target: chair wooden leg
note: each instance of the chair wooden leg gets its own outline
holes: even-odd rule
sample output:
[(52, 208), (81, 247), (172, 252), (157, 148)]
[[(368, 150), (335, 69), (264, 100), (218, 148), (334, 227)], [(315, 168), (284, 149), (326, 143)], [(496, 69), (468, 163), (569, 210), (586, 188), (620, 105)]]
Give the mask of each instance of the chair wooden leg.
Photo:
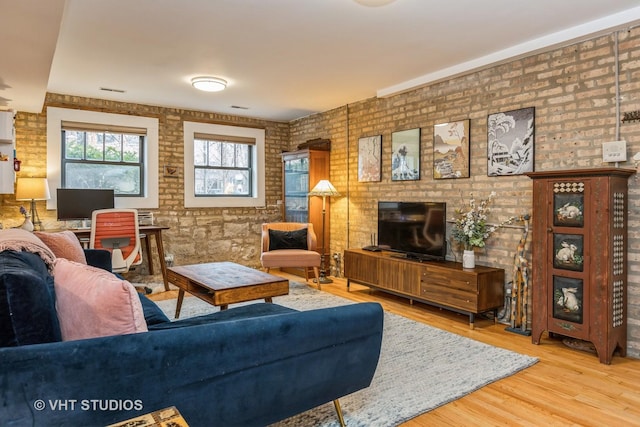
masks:
[(318, 288), (318, 290), (321, 290), (321, 285), (319, 277), (319, 271), (318, 267), (313, 267), (314, 271), (314, 273), (316, 281)]
[(339, 400), (337, 399), (333, 401), (334, 405), (339, 421), (341, 427), (345, 427), (346, 425), (344, 420), (342, 411), (340, 405)]
[(309, 278), (308, 271), (309, 270), (308, 267), (303, 267), (304, 272), (305, 276), (305, 282), (309, 283), (308, 282)]

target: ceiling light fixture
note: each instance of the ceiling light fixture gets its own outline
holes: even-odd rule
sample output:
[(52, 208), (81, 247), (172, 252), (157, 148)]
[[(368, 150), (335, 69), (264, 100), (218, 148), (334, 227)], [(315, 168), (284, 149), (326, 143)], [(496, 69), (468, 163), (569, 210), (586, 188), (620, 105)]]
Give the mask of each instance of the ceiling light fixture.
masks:
[(356, 2), (364, 6), (371, 7), (385, 6), (395, 1), (396, 0), (353, 0)]
[(191, 84), (197, 89), (204, 91), (213, 92), (221, 91), (225, 89), (227, 85), (227, 81), (223, 79), (215, 77), (201, 76), (203, 77), (196, 77), (191, 80)]

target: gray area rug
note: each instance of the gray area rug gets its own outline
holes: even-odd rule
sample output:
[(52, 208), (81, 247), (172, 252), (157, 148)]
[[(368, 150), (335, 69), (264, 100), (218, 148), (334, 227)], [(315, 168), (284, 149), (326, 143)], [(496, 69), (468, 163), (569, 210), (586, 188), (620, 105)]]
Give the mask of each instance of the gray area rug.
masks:
[[(511, 375), (536, 363), (537, 359), (482, 343), (386, 312), (380, 363), (370, 387), (340, 399), (346, 424), (350, 427), (383, 427), (394, 426), (435, 408), (464, 396), (488, 384)], [(274, 298), (274, 303), (302, 311), (318, 308), (350, 304), (355, 302), (320, 291), (303, 284), (291, 282), (290, 295)], [(326, 427), (339, 425), (332, 402), (273, 425), (278, 427), (321, 426)], [(181, 318), (214, 312), (218, 309), (194, 297), (185, 297), (181, 313)], [(174, 316), (176, 299), (157, 302), (170, 318)]]

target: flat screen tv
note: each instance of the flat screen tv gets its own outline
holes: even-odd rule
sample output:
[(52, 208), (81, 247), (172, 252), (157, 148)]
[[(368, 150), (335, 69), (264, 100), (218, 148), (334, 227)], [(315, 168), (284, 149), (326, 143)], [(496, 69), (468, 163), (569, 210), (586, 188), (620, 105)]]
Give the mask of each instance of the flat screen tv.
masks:
[(59, 221), (91, 219), (93, 210), (114, 208), (114, 189), (79, 189), (57, 188), (57, 218)]
[(395, 202), (379, 201), (378, 206), (378, 248), (398, 252), (409, 258), (415, 258), (421, 260), (444, 260), (446, 256), (446, 202)]

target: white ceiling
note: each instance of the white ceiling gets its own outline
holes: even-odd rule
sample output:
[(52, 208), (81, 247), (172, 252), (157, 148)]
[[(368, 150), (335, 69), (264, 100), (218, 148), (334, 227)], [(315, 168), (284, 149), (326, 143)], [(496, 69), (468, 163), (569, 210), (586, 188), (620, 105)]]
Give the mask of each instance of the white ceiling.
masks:
[[(386, 96), (434, 81), (553, 46), (640, 24), (640, 0), (398, 0), (386, 6), (368, 7), (349, 0), (0, 0), (0, 38), (3, 47), (0, 62), (0, 109), (41, 112), (46, 91), (95, 98), (287, 121), (376, 96)], [(210, 74), (229, 81), (226, 91), (215, 93), (198, 92), (189, 85), (191, 77)], [(101, 90), (101, 88), (121, 90), (125, 93)]]

